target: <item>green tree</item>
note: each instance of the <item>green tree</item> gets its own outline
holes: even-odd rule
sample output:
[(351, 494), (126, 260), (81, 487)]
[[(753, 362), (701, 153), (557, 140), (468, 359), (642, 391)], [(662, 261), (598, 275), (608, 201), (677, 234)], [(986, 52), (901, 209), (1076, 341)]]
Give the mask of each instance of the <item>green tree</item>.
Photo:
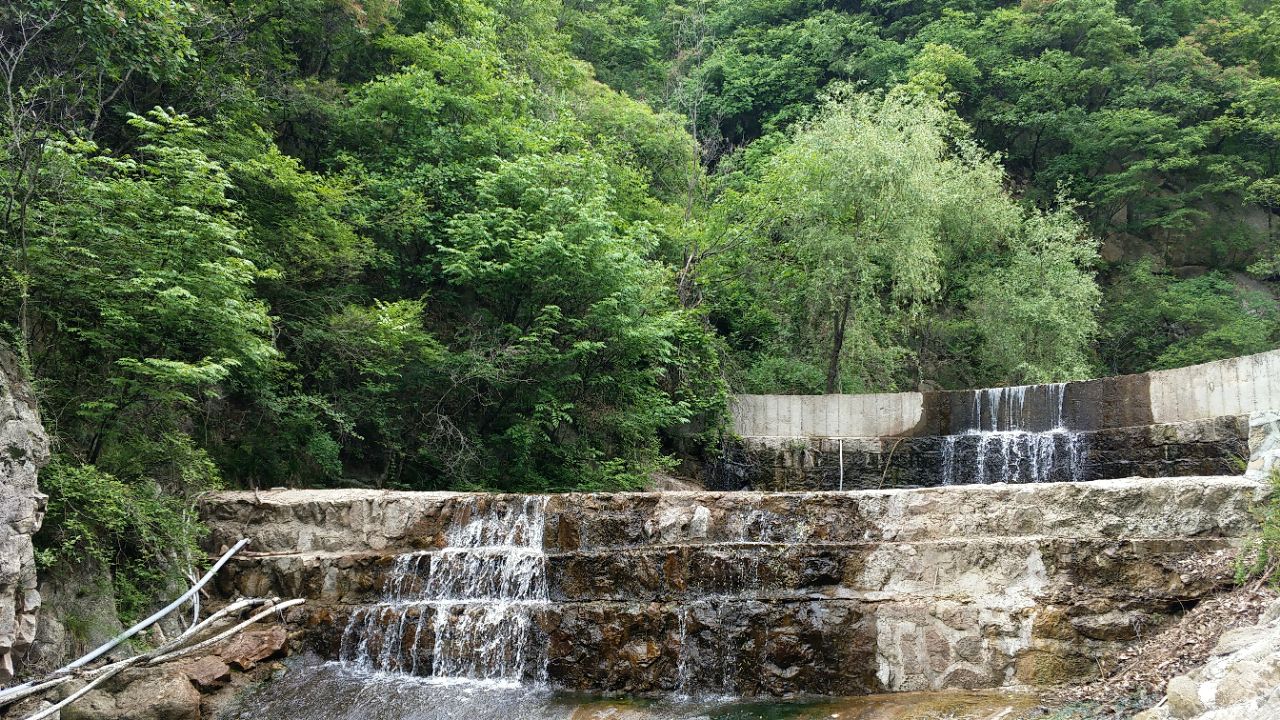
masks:
[(1085, 373), (1085, 351), (1091, 338), (1097, 291), (1088, 272), (1095, 246), (1068, 211), (1047, 215), (1025, 211), (1004, 191), (1002, 170), (967, 138), (957, 119), (935, 102), (900, 91), (883, 98), (861, 95), (837, 98), (778, 151), (744, 196), (728, 207), (754, 240), (722, 270), (730, 276), (746, 277), (755, 301), (770, 307), (777, 320), (777, 350), (825, 367), (823, 389), (833, 393), (849, 387), (842, 379), (852, 374), (854, 389), (894, 388), (911, 358), (913, 339), (930, 314), (966, 309), (970, 331), (978, 332), (979, 342), (969, 361), (982, 376), (1010, 380), (1059, 378)]
[(265, 369), (276, 361), (265, 305), (252, 294), (258, 270), (246, 257), (239, 217), (226, 195), (231, 183), (223, 167), (199, 150), (204, 131), (186, 117), (158, 110), (130, 119), (138, 147), (128, 155), (109, 153), (87, 141), (49, 143), (42, 160), (48, 191), (32, 203), (27, 227), (27, 313), (30, 367), (39, 384), (45, 423), (55, 432), (59, 443), (46, 488), (51, 492), (51, 520), (42, 540), (52, 559), (69, 559), (78, 551), (110, 563), (125, 613), (143, 610), (168, 582), (195, 564), (194, 542), (199, 532), (187, 498), (221, 483), (221, 475), (193, 431), (209, 407), (220, 402), (224, 385), (235, 373)]
[(1280, 338), (1280, 308), (1274, 300), (1264, 294), (1239, 288), (1221, 274), (1213, 273), (1190, 279), (1181, 279), (1155, 273), (1149, 263), (1141, 263), (1129, 269), (1111, 285), (1104, 305), (1099, 354), (1111, 373), (1126, 373), (1178, 367), (1273, 349)]

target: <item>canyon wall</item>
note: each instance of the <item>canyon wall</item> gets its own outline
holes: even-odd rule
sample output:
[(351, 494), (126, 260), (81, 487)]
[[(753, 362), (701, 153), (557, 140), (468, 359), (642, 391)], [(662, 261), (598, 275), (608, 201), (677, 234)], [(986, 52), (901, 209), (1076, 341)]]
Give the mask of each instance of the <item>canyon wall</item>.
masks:
[(49, 443), (40, 421), (31, 389), (22, 381), (16, 357), (0, 345), (0, 680), (14, 675), (14, 655), (26, 649), (35, 638), (37, 613), (40, 604), (31, 536), (39, 529), (44, 515), (46, 498), (37, 489), (37, 472), (49, 459)]

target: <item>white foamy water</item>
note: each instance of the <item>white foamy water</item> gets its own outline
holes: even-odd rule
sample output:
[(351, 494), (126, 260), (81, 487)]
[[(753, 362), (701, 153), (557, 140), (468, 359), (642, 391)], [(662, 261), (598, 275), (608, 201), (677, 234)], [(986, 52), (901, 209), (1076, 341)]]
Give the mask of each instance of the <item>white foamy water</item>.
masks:
[(537, 623), (549, 602), (543, 541), (545, 497), (527, 497), (509, 500), (495, 500), (483, 509), (474, 498), (446, 534), (447, 546), (441, 550), (400, 555), (385, 583), (382, 602), (359, 610), (352, 615), (341, 639), (340, 660), (357, 668), (372, 671), (424, 675), (440, 681), (542, 682), (545, 678), (545, 643)]
[[(962, 433), (945, 436), (942, 442), (942, 484), (973, 483), (1018, 483), (1083, 480), (1087, 448), (1082, 434), (1067, 428), (1065, 417), (1066, 384), (995, 388), (973, 391), (969, 429)], [(1042, 403), (1029, 402), (1028, 392), (1034, 395), (1043, 394)]]

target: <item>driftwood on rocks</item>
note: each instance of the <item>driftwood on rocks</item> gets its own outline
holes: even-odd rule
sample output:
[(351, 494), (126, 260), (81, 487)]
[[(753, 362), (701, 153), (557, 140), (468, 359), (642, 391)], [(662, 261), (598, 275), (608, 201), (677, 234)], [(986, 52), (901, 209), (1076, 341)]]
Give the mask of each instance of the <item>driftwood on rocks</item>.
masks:
[[(204, 619), (199, 621), (199, 592), (228, 561), (247, 544), (249, 540), (243, 539), (221, 556), (218, 561), (181, 596), (168, 605), (87, 654), (42, 678), (29, 681), (0, 691), (0, 709), (24, 699), (45, 693), (73, 680), (87, 681), (85, 685), (57, 703), (42, 709), (23, 720), (41, 720), (52, 716), (124, 670), (134, 667), (147, 667), (181, 659), (225, 643), (255, 623), (305, 602), (302, 598), (283, 601), (279, 598), (245, 598), (233, 602)], [(150, 651), (112, 662), (95, 663), (129, 639), (183, 607), (189, 601), (193, 603), (192, 624), (179, 636)], [(257, 610), (244, 620), (239, 619), (250, 610)]]

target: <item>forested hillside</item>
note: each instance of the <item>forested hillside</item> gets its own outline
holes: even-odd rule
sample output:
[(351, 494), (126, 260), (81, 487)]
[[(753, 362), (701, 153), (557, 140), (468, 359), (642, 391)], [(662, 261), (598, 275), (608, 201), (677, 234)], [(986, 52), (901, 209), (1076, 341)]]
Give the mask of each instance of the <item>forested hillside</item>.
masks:
[(849, 392), (1045, 381), (1185, 364), (1275, 347), (1280, 331), (1273, 282), (1280, 278), (1280, 11), (1264, 0), (868, 0), (864, 2), (601, 0), (16, 0), (0, 7), (0, 246), (0, 329), (34, 378), (56, 455), (41, 481), (52, 499), (41, 551), (47, 564), (88, 554), (115, 566), (124, 604), (141, 604), (196, 534), (187, 499), (209, 487), (359, 484), (389, 487), (548, 490), (638, 487), (678, 451), (696, 452), (719, 437), (729, 391)]
[[(1276, 162), (1280, 139), (1280, 9), (1263, 0), (924, 0), (688, 2), (612, 0), (573, 3), (567, 21), (576, 54), (592, 62), (602, 81), (685, 116), (712, 169), (749, 168), (836, 86), (871, 92), (904, 86), (941, 100), (970, 126), (978, 145), (999, 155), (1015, 194), (1031, 205), (1049, 209), (1070, 200), (1101, 242), (1100, 280), (1107, 293), (1091, 348), (1094, 372), (1120, 373), (1172, 366), (1268, 347), (1275, 342), (1275, 305), (1255, 279), (1277, 280), (1275, 214), (1280, 201)], [(972, 341), (972, 328), (936, 319), (924, 338), (906, 348), (923, 368), (912, 376), (950, 386), (1020, 379), (1015, 375), (955, 365), (954, 351)], [(750, 383), (760, 388), (786, 381), (751, 357)], [(757, 328), (735, 327), (728, 336), (747, 352), (764, 339)], [(742, 322), (736, 304), (725, 309), (727, 323)], [(791, 390), (813, 384), (796, 377)]]

